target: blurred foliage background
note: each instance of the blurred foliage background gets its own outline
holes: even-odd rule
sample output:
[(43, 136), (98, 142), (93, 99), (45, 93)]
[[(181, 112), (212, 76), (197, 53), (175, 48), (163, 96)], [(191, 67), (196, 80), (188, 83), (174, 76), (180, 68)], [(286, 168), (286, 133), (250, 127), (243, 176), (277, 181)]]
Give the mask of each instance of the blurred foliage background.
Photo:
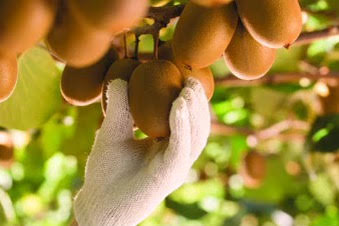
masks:
[[(210, 226), (335, 226), (339, 225), (339, 208), (338, 201), (339, 179), (339, 68), (339, 35), (301, 45), (295, 45), (286, 50), (280, 50), (275, 65), (262, 82), (249, 82), (236, 80), (229, 72), (222, 58), (212, 66), (217, 85), (215, 94), (211, 102), (211, 111), (213, 115), (212, 132), (207, 146), (191, 171), (186, 183), (167, 198), (141, 226), (153, 226), (157, 225)], [(72, 211), (72, 198), (83, 183), (84, 167), (94, 139), (95, 132), (100, 126), (103, 117), (99, 103), (80, 108), (70, 106), (62, 100), (59, 89), (60, 78), (64, 65), (55, 61), (45, 49), (40, 46), (29, 50), (19, 58), (19, 83), (12, 97), (0, 105), (0, 225), (55, 226), (70, 225), (73, 220)], [(339, 0), (301, 0), (304, 16), (304, 34), (333, 27), (339, 24)], [(140, 39), (140, 54), (149, 55), (153, 50), (152, 35), (142, 35)], [(161, 39), (165, 41), (171, 39), (176, 21), (161, 31)], [(161, 0), (152, 0), (153, 5), (179, 4), (181, 1)], [(135, 43), (132, 35), (128, 37), (129, 48), (133, 51)], [(143, 135), (138, 131), (137, 136)]]

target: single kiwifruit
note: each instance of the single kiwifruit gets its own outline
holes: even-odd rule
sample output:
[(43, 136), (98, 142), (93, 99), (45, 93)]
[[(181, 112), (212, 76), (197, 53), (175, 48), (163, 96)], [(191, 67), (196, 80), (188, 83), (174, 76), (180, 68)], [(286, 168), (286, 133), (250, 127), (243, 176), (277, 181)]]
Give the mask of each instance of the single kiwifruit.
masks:
[(0, 55), (0, 103), (6, 100), (10, 97), (14, 90), (18, 79), (17, 64), (16, 57), (12, 56), (12, 57), (8, 56), (4, 56)]
[(79, 22), (79, 20), (73, 16), (65, 2), (61, 2), (63, 3), (60, 7), (54, 26), (47, 38), (47, 45), (55, 54), (66, 62), (70, 66), (79, 68), (88, 66), (93, 64), (103, 57), (110, 47), (112, 38), (110, 33), (96, 30)]
[(188, 2), (180, 18), (175, 31), (174, 34), (172, 46), (175, 58), (179, 62), (194, 68), (201, 68), (206, 67), (213, 63), (216, 60), (221, 57), (224, 51), (228, 45), (235, 31), (237, 25), (238, 17), (233, 3), (227, 4), (221, 7), (213, 8), (208, 8), (197, 5), (191, 2)]
[(199, 80), (204, 88), (205, 90), (206, 95), (209, 101), (212, 97), (214, 92), (214, 88), (215, 86), (213, 74), (210, 68), (208, 67), (203, 68), (199, 69), (193, 69), (175, 61), (173, 54), (173, 52), (171, 46), (171, 41), (169, 41), (159, 47), (159, 51), (158, 53), (159, 59), (167, 60), (173, 62), (178, 68), (181, 73), (184, 77), (185, 79), (189, 77), (193, 77)]
[(191, 1), (199, 5), (206, 7), (212, 7), (221, 6), (221, 5), (229, 3), (233, 1), (234, 0), (193, 0)]
[(69, 2), (71, 10), (75, 14), (77, 18), (83, 22), (100, 30), (103, 30), (114, 34), (118, 33), (135, 25), (146, 15), (149, 5), (149, 0), (102, 0), (98, 1), (88, 0), (70, 0)]
[(132, 74), (136, 67), (140, 65), (140, 62), (136, 60), (130, 59), (122, 59), (113, 63), (109, 69), (109, 70), (106, 75), (104, 81), (102, 88), (102, 105), (103, 113), (105, 114), (107, 106), (107, 99), (108, 101), (107, 94), (108, 85), (112, 80), (116, 79), (120, 79), (124, 80), (128, 82), (129, 81)]
[(7, 168), (9, 168), (12, 164), (14, 161), (14, 145), (13, 140), (11, 136), (8, 132), (4, 131), (0, 131), (0, 166)]
[(169, 117), (172, 103), (178, 96), (184, 84), (184, 79), (175, 65), (169, 61), (165, 60), (154, 60), (147, 63), (139, 65), (132, 74), (129, 85), (129, 99), (130, 109), (136, 125), (150, 137), (155, 138), (168, 137), (170, 133), (169, 122)]
[(298, 0), (236, 0), (238, 11), (242, 21), (249, 32), (257, 41), (266, 46), (273, 48), (287, 47), (293, 43), (298, 37), (302, 29), (302, 18), (301, 9)]
[(15, 0), (17, 1), (9, 0), (0, 0), (0, 51), (3, 53), (18, 54), (31, 47), (44, 37), (52, 26), (57, 9), (57, 0)]
[(67, 102), (73, 105), (78, 106), (85, 106), (93, 103), (99, 99), (102, 91), (102, 85), (106, 74), (110, 66), (118, 57), (118, 55), (115, 50), (112, 49), (99, 61), (93, 65), (83, 68), (74, 68), (67, 65), (62, 75), (61, 84), (61, 91), (63, 96)]
[(226, 64), (232, 73), (240, 79), (249, 80), (257, 79), (265, 75), (272, 66), (275, 60), (276, 54), (276, 50), (262, 45), (255, 40), (248, 32), (240, 22), (234, 35), (231, 42), (227, 48), (224, 55)]
[(240, 171), (240, 173), (244, 180), (245, 185), (250, 188), (256, 188), (260, 186), (264, 180), (266, 176), (267, 167), (266, 164), (266, 158), (260, 153), (256, 151), (252, 151), (247, 154), (243, 160), (242, 165)]

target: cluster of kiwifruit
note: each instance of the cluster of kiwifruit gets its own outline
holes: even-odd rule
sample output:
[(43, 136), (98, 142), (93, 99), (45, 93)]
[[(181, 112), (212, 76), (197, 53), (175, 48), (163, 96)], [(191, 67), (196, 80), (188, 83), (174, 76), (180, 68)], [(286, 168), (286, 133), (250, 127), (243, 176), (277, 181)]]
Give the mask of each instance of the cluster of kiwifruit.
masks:
[[(87, 0), (0, 0), (0, 102), (5, 101), (12, 93), (16, 85), (17, 79), (17, 56), (33, 46), (45, 37), (48, 48), (53, 52), (70, 67), (79, 68), (88, 67), (96, 62), (105, 55), (110, 47), (113, 35), (121, 32), (136, 24), (147, 12), (149, 5), (148, 0), (102, 0), (98, 1)], [(96, 78), (92, 78), (95, 83)]]
[(149, 136), (154, 138), (167, 137), (170, 132), (168, 120), (172, 103), (179, 94), (187, 77), (192, 76), (201, 81), (208, 99), (212, 97), (214, 90), (213, 74), (208, 67), (223, 55), (228, 66), (233, 74), (243, 79), (256, 79), (267, 73), (274, 61), (277, 48), (286, 47), (292, 44), (301, 32), (302, 24), (300, 7), (297, 0), (192, 0), (186, 4), (178, 23), (172, 40), (156, 48), (158, 58), (144, 63), (131, 58), (119, 59), (116, 51), (111, 48), (112, 37), (133, 25), (146, 14), (149, 4), (148, 0), (19, 0), (14, 3), (10, 0), (2, 0), (0, 4), (0, 101), (6, 99), (14, 88), (16, 79), (16, 55), (33, 45), (47, 34), (46, 42), (49, 49), (67, 64), (62, 76), (61, 89), (64, 98), (71, 104), (81, 106), (90, 104), (101, 98), (104, 112), (107, 104), (106, 92), (108, 83), (117, 77), (129, 81), (129, 102), (132, 115), (137, 126)]
[(178, 95), (183, 85), (183, 80), (189, 76), (197, 77), (201, 82), (209, 99), (213, 94), (214, 85), (212, 73), (208, 67), (223, 55), (226, 63), (233, 74), (242, 79), (250, 80), (259, 78), (266, 74), (273, 64), (275, 60), (277, 48), (290, 46), (298, 37), (302, 29), (302, 15), (298, 0), (199, 0), (191, 0), (186, 5), (181, 15), (174, 33), (173, 40), (160, 47), (159, 52), (159, 59), (138, 66), (133, 73), (129, 85), (129, 98), (131, 111), (137, 126), (151, 137), (165, 137), (169, 135), (168, 118), (171, 104)]
[(231, 72), (236, 76), (242, 79), (251, 80), (259, 78), (266, 74), (275, 61), (276, 49), (290, 46), (298, 37), (302, 29), (302, 15), (298, 0), (234, 0), (234, 2), (227, 0), (193, 0), (186, 5), (179, 21), (174, 35), (173, 48), (175, 57), (181, 62), (195, 68), (201, 68), (210, 65), (224, 53), (225, 61)]
[(172, 103), (178, 96), (184, 85), (185, 78), (192, 76), (200, 80), (205, 89), (208, 100), (212, 97), (214, 90), (214, 83), (212, 71), (208, 67), (200, 69), (196, 69), (192, 70), (177, 63), (174, 58), (171, 46), (171, 42), (166, 42), (160, 46), (158, 50), (159, 54), (158, 59), (156, 59), (143, 63), (135, 59), (127, 58), (119, 59), (117, 52), (112, 48), (104, 57), (94, 64), (84, 68), (75, 68), (66, 66), (63, 73), (61, 83), (61, 92), (66, 101), (77, 106), (83, 106), (91, 104), (101, 98), (103, 113), (105, 114), (107, 106), (107, 91), (109, 82), (118, 78), (129, 82), (129, 103), (133, 117), (137, 126), (150, 137), (157, 138), (168, 136), (170, 131), (168, 120)]

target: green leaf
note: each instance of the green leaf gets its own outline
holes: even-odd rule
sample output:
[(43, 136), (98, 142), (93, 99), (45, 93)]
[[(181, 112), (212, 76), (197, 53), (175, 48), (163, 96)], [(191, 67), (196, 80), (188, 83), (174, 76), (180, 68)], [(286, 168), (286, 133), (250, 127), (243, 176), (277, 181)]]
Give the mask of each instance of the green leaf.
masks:
[[(252, 106), (256, 113), (258, 113), (268, 119), (279, 119), (286, 116), (284, 116), (288, 110), (289, 109), (286, 109), (287, 100), (289, 96), (284, 93), (271, 89), (264, 87), (256, 87), (252, 89), (252, 93), (251, 98)], [(274, 112), (274, 114), (271, 113)]]
[(309, 187), (310, 191), (316, 200), (325, 206), (329, 205), (334, 203), (336, 194), (336, 191), (333, 184), (332, 184), (330, 180), (326, 174), (320, 174), (322, 175), (318, 175), (316, 179), (310, 181)]
[(198, 219), (206, 215), (208, 213), (200, 208), (199, 207), (197, 203), (191, 204), (185, 204), (178, 202), (176, 202), (170, 199), (167, 199), (166, 202), (166, 206), (171, 209), (173, 209), (176, 213), (181, 215), (187, 218), (192, 219)]
[(314, 63), (320, 63), (327, 57), (328, 53), (334, 49), (335, 45), (339, 43), (339, 38), (337, 37), (333, 37), (325, 40), (321, 40), (313, 43), (314, 44), (311, 44), (307, 51), (307, 55), (310, 60)]
[(318, 217), (312, 222), (311, 226), (338, 226), (339, 224), (339, 216), (337, 207), (331, 205), (326, 208), (326, 212), (325, 214)]
[(339, 115), (325, 115), (327, 116), (322, 116), (317, 119), (314, 123), (310, 132), (307, 139), (307, 147), (308, 147), (310, 151), (331, 152), (337, 151), (339, 148), (339, 144), (338, 140), (339, 134)]
[(96, 131), (100, 126), (100, 122), (102, 119), (102, 112), (100, 104), (94, 104), (85, 107), (77, 108), (77, 115), (74, 120), (74, 133), (66, 139), (61, 147), (62, 152), (66, 155), (72, 155), (77, 157), (79, 163), (80, 169), (82, 169), (81, 173), (83, 173), (85, 163), (93, 145)]
[(58, 69), (55, 62), (46, 50), (39, 48), (32, 48), (21, 56), (18, 61), (19, 73), (19, 79), (15, 90), (12, 96), (6, 101), (0, 105), (0, 126), (23, 130), (39, 127), (48, 120), (59, 107), (62, 101), (59, 88), (60, 77), (61, 73)]
[(177, 190), (171, 194), (169, 198), (174, 201), (180, 203), (189, 204), (193, 204), (198, 202), (204, 198), (209, 197), (223, 198), (225, 194), (225, 191), (223, 183), (220, 180), (216, 179), (212, 179), (210, 180), (202, 181), (192, 184), (185, 184)]

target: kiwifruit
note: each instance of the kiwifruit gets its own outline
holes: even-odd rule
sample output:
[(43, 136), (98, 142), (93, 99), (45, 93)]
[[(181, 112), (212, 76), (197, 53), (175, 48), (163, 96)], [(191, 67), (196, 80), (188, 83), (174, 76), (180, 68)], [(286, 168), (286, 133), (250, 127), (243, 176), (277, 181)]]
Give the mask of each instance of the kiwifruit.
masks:
[(276, 50), (262, 45), (255, 40), (248, 32), (240, 22), (234, 35), (229, 45), (226, 50), (224, 55), (226, 64), (232, 73), (240, 79), (249, 80), (257, 79), (265, 75), (272, 66), (275, 60), (276, 54)]
[(108, 101), (107, 94), (108, 84), (113, 80), (118, 78), (124, 80), (128, 82), (129, 81), (132, 74), (136, 67), (140, 65), (140, 62), (136, 60), (130, 59), (122, 59), (113, 63), (106, 74), (102, 88), (102, 105), (103, 113), (105, 114), (107, 106), (107, 99)]
[(178, 96), (184, 84), (184, 79), (175, 65), (169, 61), (165, 60), (154, 60), (138, 66), (133, 73), (129, 85), (129, 101), (131, 113), (137, 126), (146, 134), (150, 137), (157, 138), (168, 137), (170, 133), (169, 122), (169, 117), (172, 103)]
[(211, 8), (202, 7), (191, 2), (188, 2), (180, 18), (175, 31), (174, 34), (172, 46), (175, 58), (179, 62), (197, 69), (209, 66), (216, 60), (221, 57), (224, 51), (228, 45), (235, 31), (237, 25), (238, 17), (233, 3), (227, 4), (221, 7)]
[(200, 69), (193, 69), (189, 77), (192, 77), (198, 79), (201, 83), (204, 89), (208, 100), (210, 100), (212, 97), (214, 93), (214, 90), (215, 86), (213, 74), (210, 68), (208, 67)]
[(103, 30), (114, 34), (122, 31), (133, 26), (137, 23), (146, 15), (149, 5), (149, 0), (102, 0), (98, 1), (88, 0), (70, 0), (69, 3), (72, 11), (76, 16), (81, 21), (100, 30)]
[(212, 7), (221, 6), (221, 5), (229, 3), (233, 1), (234, 0), (193, 0), (191, 1), (199, 5), (207, 7)]
[(293, 43), (298, 37), (302, 29), (302, 18), (301, 9), (298, 0), (236, 0), (238, 11), (242, 21), (249, 32), (253, 37), (255, 39), (262, 44), (268, 47), (275, 48), (287, 47)]
[(18, 77), (17, 64), (16, 57), (14, 56), (6, 56), (0, 55), (0, 103), (6, 100), (10, 97), (14, 90), (17, 82)]
[(12, 164), (14, 160), (14, 144), (12, 138), (8, 132), (4, 131), (0, 131), (0, 166), (7, 168), (9, 168)]
[(110, 66), (118, 57), (118, 55), (115, 50), (111, 49), (101, 60), (94, 64), (90, 66), (83, 68), (74, 68), (67, 65), (62, 75), (61, 84), (61, 91), (63, 96), (67, 102), (73, 105), (78, 106), (85, 106), (93, 103), (99, 99), (102, 91), (102, 85), (106, 74)]
[(15, 0), (17, 1), (9, 0), (0, 0), (0, 52), (5, 53), (18, 54), (31, 47), (46, 35), (53, 23), (57, 8), (57, 0)]
[(112, 38), (110, 33), (96, 30), (79, 22), (79, 20), (72, 15), (66, 3), (62, 3), (53, 28), (47, 38), (47, 45), (57, 56), (65, 61), (70, 66), (79, 68), (88, 66), (94, 64), (103, 57), (110, 47)]
[(57, 0), (15, 0), (17, 1), (9, 0), (0, 0), (0, 52), (8, 54), (18, 54), (33, 46), (35, 44), (46, 35), (53, 24), (54, 19), (57, 9)]
[(244, 159), (243, 160), (241, 168), (240, 173), (244, 180), (244, 182), (246, 186), (251, 188), (255, 188), (259, 187), (262, 183), (266, 176), (267, 167), (266, 164), (266, 158), (260, 153), (256, 151), (252, 151), (248, 153), (247, 153)]
[(159, 59), (168, 60), (174, 63), (178, 68), (181, 73), (184, 77), (186, 79), (189, 77), (193, 77), (199, 80), (204, 88), (205, 90), (206, 95), (209, 101), (212, 97), (214, 92), (214, 88), (215, 86), (213, 74), (210, 68), (206, 67), (201, 69), (193, 69), (175, 61), (173, 53), (171, 46), (171, 41), (169, 41), (159, 47), (159, 50), (158, 55)]

